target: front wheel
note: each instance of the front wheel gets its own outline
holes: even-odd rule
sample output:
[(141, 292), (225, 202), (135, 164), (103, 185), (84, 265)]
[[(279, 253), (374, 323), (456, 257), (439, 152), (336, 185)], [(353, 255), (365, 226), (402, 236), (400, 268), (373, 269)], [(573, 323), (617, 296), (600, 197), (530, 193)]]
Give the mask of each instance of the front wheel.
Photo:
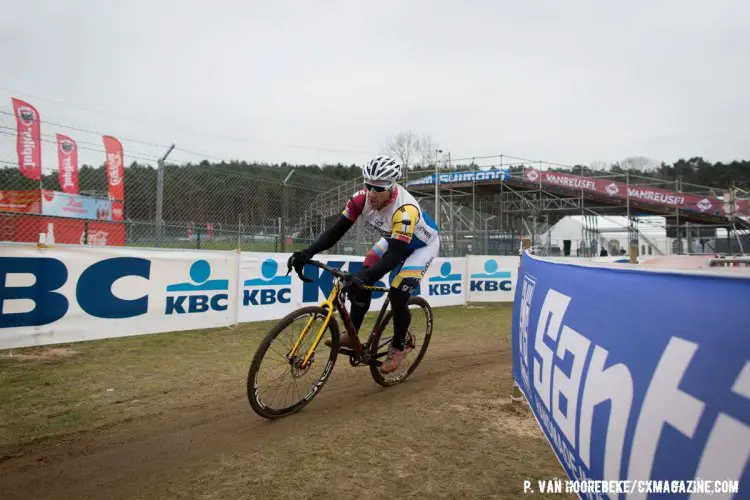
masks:
[[(280, 320), (267, 335), (259, 346), (251, 363), (247, 379), (247, 394), (250, 405), (256, 413), (265, 418), (274, 419), (289, 415), (300, 410), (312, 400), (322, 388), (328, 379), (336, 362), (339, 343), (339, 328), (334, 316), (332, 316), (309, 362), (305, 366), (304, 358), (322, 326), (328, 313), (328, 309), (318, 306), (308, 306), (293, 312)], [(294, 356), (288, 356), (308, 323), (310, 324)], [(261, 378), (267, 378), (269, 388), (262, 388)], [(331, 340), (331, 348), (325, 345), (326, 340)]]
[[(402, 361), (396, 371), (386, 374), (381, 373), (380, 367), (375, 364), (370, 365), (371, 375), (376, 382), (385, 387), (394, 385), (403, 381), (411, 375), (420, 363), (428, 347), (431, 338), (433, 317), (431, 307), (425, 299), (419, 296), (410, 296), (408, 306), (411, 313), (411, 319), (404, 345), (411, 350)], [(389, 310), (374, 336), (370, 350), (370, 357), (379, 361), (384, 361), (388, 351), (393, 334), (393, 329), (391, 324), (392, 310)]]

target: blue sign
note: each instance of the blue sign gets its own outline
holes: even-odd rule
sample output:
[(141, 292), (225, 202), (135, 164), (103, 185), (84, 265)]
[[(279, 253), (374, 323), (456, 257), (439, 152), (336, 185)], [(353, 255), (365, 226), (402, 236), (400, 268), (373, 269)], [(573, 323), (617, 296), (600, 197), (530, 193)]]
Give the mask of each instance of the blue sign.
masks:
[(475, 273), (470, 275), (470, 291), (475, 292), (511, 291), (512, 287), (511, 272), (505, 271), (498, 271), (498, 262), (494, 259), (487, 259), (484, 264), (485, 273)]
[[(321, 301), (321, 291), (323, 296), (327, 298), (333, 289), (333, 278), (331, 274), (315, 266), (309, 265), (304, 265), (303, 274), (307, 279), (312, 279), (312, 282), (303, 282), (303, 302), (308, 303)], [(374, 283), (374, 286), (381, 287), (388, 287), (401, 270), (399, 265), (388, 274), (388, 285), (381, 280)], [(353, 274), (355, 274), (361, 270), (363, 266), (363, 262), (350, 261), (348, 265), (347, 271)], [(329, 261), (325, 264), (337, 269), (342, 269), (346, 262), (344, 261)], [(372, 292), (372, 298), (376, 300), (384, 296), (384, 292)], [(420, 295), (420, 285), (411, 294), (414, 295)]]
[[(487, 170), (485, 171), (459, 172), (444, 173), (439, 175), (439, 184), (450, 183), (479, 182), (486, 182), (499, 181), (504, 182), (510, 178), (510, 173), (505, 170)], [(422, 185), (431, 185), (435, 183), (435, 173), (416, 180), (406, 182), (405, 186)]]
[(197, 260), (191, 266), (189, 275), (192, 282), (186, 282), (171, 284), (166, 287), (166, 292), (191, 292), (198, 291), (209, 292), (224, 291), (228, 293), (210, 294), (194, 294), (188, 295), (176, 294), (167, 296), (165, 315), (181, 314), (204, 313), (211, 310), (218, 311), (225, 311), (228, 307), (228, 297), (229, 279), (210, 279), (211, 271), (210, 264), (204, 260)]
[(251, 305), (255, 306), (264, 305), (269, 305), (277, 303), (289, 303), (291, 299), (291, 284), (292, 276), (281, 275), (277, 276), (278, 268), (278, 264), (275, 259), (269, 258), (262, 263), (261, 268), (261, 278), (257, 278), (249, 279), (244, 281), (244, 287), (250, 289), (245, 289), (243, 295), (243, 306)]
[(445, 261), (441, 266), (439, 276), (434, 276), (429, 278), (429, 295), (448, 295), (461, 294), (462, 275), (459, 273), (452, 273), (452, 267), (450, 261)]
[[(513, 376), (570, 479), (686, 481), (697, 479), (739, 480), (739, 492), (750, 490), (750, 279), (715, 275), (699, 275), (606, 268), (547, 262), (524, 253), (516, 289), (512, 328)], [(688, 493), (668, 497), (688, 499)]]
[(42, 197), (42, 214), (51, 216), (98, 220), (112, 220), (112, 204), (111, 200), (104, 198), (99, 198), (81, 195), (77, 195), (61, 192), (44, 190)]

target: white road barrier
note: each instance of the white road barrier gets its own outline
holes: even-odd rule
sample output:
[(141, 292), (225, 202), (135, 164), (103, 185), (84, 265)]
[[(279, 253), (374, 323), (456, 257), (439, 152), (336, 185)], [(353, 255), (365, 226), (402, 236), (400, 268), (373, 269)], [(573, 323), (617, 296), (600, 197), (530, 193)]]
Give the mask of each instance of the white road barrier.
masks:
[[(332, 276), (317, 267), (306, 266), (304, 273), (312, 282), (302, 282), (294, 272), (287, 277), (286, 263), (290, 254), (226, 251), (200, 251), (165, 249), (139, 249), (127, 247), (84, 247), (63, 245), (47, 248), (3, 244), (0, 248), (0, 349), (53, 344), (153, 333), (221, 327), (239, 323), (279, 319), (298, 307), (320, 303), (331, 290)], [(424, 296), (433, 307), (462, 305), (470, 301), (512, 301), (518, 257), (473, 257), (466, 258), (436, 258), (427, 271), (416, 294)], [(332, 266), (355, 272), (362, 267), (363, 257), (336, 255), (317, 255), (317, 259)], [(371, 310), (381, 307), (385, 296), (374, 294)], [(380, 285), (388, 286), (396, 274), (394, 270)]]
[(4, 247), (0, 257), (0, 348), (51, 344), (170, 331), (218, 327), (231, 324), (235, 316), (236, 300), (237, 253), (229, 252), (190, 252), (101, 247), (80, 248), (63, 246), (40, 250), (33, 247)]

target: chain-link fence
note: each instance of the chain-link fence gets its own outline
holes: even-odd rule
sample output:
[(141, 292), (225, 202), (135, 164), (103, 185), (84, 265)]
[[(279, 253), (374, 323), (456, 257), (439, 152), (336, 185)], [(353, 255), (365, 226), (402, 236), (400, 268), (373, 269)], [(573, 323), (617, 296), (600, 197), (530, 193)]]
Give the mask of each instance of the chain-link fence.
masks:
[[(177, 151), (202, 157), (200, 162), (162, 160), (169, 147), (141, 140), (123, 139), (125, 167), (120, 173), (124, 187), (122, 199), (113, 198), (110, 159), (99, 133), (41, 119), (41, 144), (26, 145), (27, 137), (18, 134), (14, 108), (0, 105), (0, 241), (34, 242), (52, 237), (55, 243), (196, 249), (232, 249), (285, 252), (307, 246), (337, 219), (349, 196), (362, 186), (358, 169), (306, 169), (224, 161), (177, 148)], [(440, 224), (441, 256), (460, 256), (470, 254), (517, 255), (522, 246), (532, 246), (550, 255), (598, 256), (602, 251), (619, 256), (631, 242), (638, 242), (639, 253), (647, 255), (699, 252), (735, 252), (734, 243), (742, 244), (740, 237), (708, 240), (699, 230), (695, 235), (675, 209), (674, 217), (665, 217), (667, 229), (686, 231), (683, 239), (659, 238), (626, 222), (621, 229), (627, 233), (624, 240), (602, 233), (596, 225), (596, 209), (584, 202), (583, 190), (579, 199), (547, 193), (542, 189), (520, 190), (505, 183), (455, 186), (452, 181), (441, 186), (438, 204), (432, 188), (410, 191)], [(576, 174), (703, 196), (721, 197), (726, 191), (647, 177), (580, 169)], [(330, 252), (364, 256), (380, 235), (366, 224), (357, 224)], [(580, 237), (553, 238), (550, 229), (563, 215), (581, 214)], [(24, 175), (17, 153), (20, 140), (23, 155), (33, 156), (34, 148), (43, 150), (38, 175)], [(507, 170), (516, 178), (523, 177), (524, 164), (506, 164), (489, 166)], [(75, 158), (80, 161), (74, 175), (64, 167)], [(414, 179), (429, 175), (429, 171), (413, 172)], [(64, 134), (76, 136), (75, 144)]]
[(53, 236), (57, 243), (80, 244), (109, 244), (130, 246), (204, 249), (241, 249), (247, 251), (286, 251), (300, 245), (293, 232), (294, 222), (300, 219), (319, 194), (330, 186), (330, 181), (308, 177), (285, 183), (278, 179), (284, 171), (264, 173), (244, 173), (242, 165), (212, 166), (183, 166), (165, 165), (164, 170), (162, 224), (158, 223), (156, 215), (156, 167), (133, 165), (125, 169), (126, 187), (122, 221), (111, 221), (111, 206), (107, 197), (107, 182), (103, 167), (85, 167), (79, 170), (80, 195), (62, 193), (58, 185), (56, 172), (44, 172), (37, 186), (19, 175), (16, 168), (0, 168), (0, 188), (5, 204), (0, 212), (0, 234), (4, 241), (37, 242), (40, 233)]
[[(295, 234), (300, 221), (321, 193), (342, 182), (321, 169), (316, 173), (302, 172), (287, 165), (273, 166), (210, 158), (199, 163), (160, 161), (166, 147), (142, 141), (124, 140), (122, 180), (124, 187), (122, 201), (113, 198), (111, 173), (108, 169), (108, 152), (95, 132), (41, 119), (41, 142), (22, 143), (22, 154), (41, 164), (25, 172), (21, 165), (28, 159), (18, 157), (18, 141), (29, 140), (18, 132), (13, 106), (2, 105), (0, 109), (0, 241), (33, 242), (54, 240), (57, 244), (82, 244), (195, 249), (241, 249), (247, 251), (288, 251), (306, 244), (305, 238)], [(78, 168), (66, 169), (71, 162)], [(41, 153), (41, 158), (32, 156), (34, 152)], [(138, 152), (130, 152), (133, 145)]]

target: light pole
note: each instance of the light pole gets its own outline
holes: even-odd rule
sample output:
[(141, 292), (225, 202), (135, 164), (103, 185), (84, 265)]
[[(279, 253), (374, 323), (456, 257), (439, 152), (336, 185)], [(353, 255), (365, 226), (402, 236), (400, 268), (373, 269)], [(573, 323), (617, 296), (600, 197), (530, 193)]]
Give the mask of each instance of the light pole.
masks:
[(435, 178), (435, 221), (437, 226), (440, 227), (440, 217), (439, 194), (439, 154), (444, 151), (440, 149), (436, 149)]
[(488, 256), (488, 222), (496, 217), (496, 215), (492, 215), (484, 219), (484, 236), (485, 250), (484, 254)]

